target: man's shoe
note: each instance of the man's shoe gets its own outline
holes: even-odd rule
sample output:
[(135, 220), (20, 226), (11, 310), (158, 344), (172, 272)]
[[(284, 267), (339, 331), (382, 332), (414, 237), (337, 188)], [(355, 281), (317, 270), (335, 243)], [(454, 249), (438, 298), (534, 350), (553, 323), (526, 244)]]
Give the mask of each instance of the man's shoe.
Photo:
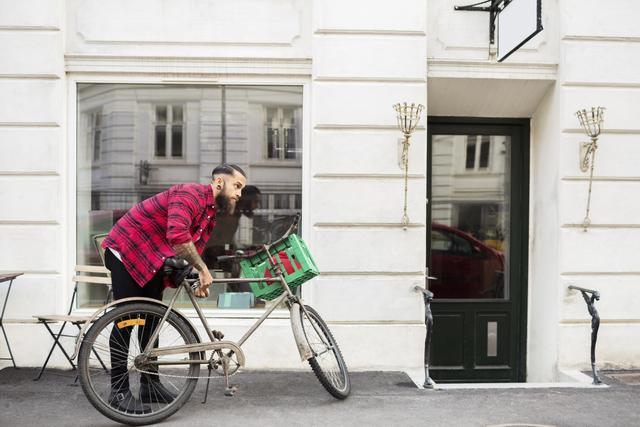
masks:
[(146, 381), (141, 381), (140, 388), (140, 400), (144, 403), (163, 403), (167, 404), (172, 402), (178, 396), (169, 390), (157, 379)]
[(139, 400), (134, 398), (129, 389), (117, 392), (112, 392), (110, 395), (109, 402), (110, 406), (120, 411), (130, 414), (141, 414), (150, 413), (151, 409), (149, 406), (145, 405)]

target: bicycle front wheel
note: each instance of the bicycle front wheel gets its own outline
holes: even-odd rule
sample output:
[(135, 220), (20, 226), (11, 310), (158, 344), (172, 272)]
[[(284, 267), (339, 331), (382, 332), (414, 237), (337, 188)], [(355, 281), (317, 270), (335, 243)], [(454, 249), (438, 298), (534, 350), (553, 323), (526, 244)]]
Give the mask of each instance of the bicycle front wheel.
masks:
[(305, 338), (313, 353), (313, 357), (308, 360), (311, 367), (316, 376), (325, 389), (333, 396), (338, 399), (344, 399), (349, 395), (351, 387), (350, 379), (346, 364), (337, 343), (327, 325), (316, 310), (309, 306), (305, 305), (304, 307), (298, 306), (301, 311), (300, 317)]
[[(174, 355), (161, 356), (144, 364), (140, 364), (140, 357), (167, 309), (163, 306), (146, 303), (129, 303), (116, 308), (99, 318), (86, 333), (80, 348), (78, 359), (79, 376), (83, 391), (92, 405), (104, 415), (115, 421), (130, 425), (144, 425), (158, 422), (172, 415), (186, 403), (195, 388), (200, 369), (200, 364), (188, 364), (188, 359), (201, 359), (201, 354), (197, 352)], [(200, 342), (191, 328), (179, 315), (172, 311), (162, 326), (154, 347), (180, 346)]]

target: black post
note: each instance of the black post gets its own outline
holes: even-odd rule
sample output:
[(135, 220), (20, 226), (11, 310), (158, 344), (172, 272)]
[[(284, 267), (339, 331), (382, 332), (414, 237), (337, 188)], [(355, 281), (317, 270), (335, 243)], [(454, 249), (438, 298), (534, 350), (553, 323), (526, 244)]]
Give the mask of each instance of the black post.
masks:
[(430, 356), (431, 341), (433, 330), (433, 317), (431, 309), (430, 304), (433, 298), (433, 292), (427, 291), (423, 294), (425, 305), (425, 321), (426, 327), (425, 350), (425, 354), (424, 358), (425, 362), (425, 379), (424, 388), (434, 388), (434, 383), (429, 374)]
[[(422, 292), (425, 305), (425, 322), (426, 326), (425, 349), (424, 357), (425, 377), (424, 388), (434, 389), (435, 385), (434, 381), (430, 378), (429, 371), (431, 342), (433, 330), (433, 317), (430, 305), (434, 295), (433, 293), (417, 285), (414, 290)], [(435, 280), (435, 278), (429, 277), (427, 275), (427, 280)]]
[(597, 291), (571, 285), (568, 288), (580, 291), (587, 305), (588, 311), (592, 318), (591, 325), (592, 330), (591, 335), (591, 348), (590, 354), (593, 379), (593, 384), (598, 385), (602, 384), (602, 382), (598, 375), (596, 365), (595, 351), (598, 331), (599, 330), (600, 320), (599, 314), (595, 306), (595, 301), (600, 300), (600, 293)]

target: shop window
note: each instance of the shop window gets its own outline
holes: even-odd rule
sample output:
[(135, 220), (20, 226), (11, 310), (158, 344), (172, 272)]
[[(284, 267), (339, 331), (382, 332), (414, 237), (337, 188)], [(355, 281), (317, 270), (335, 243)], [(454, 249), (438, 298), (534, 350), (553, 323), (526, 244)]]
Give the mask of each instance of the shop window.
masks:
[[(222, 162), (237, 163), (248, 175), (247, 185), (235, 211), (231, 213), (218, 212), (217, 224), (202, 255), (214, 277), (238, 277), (238, 265), (217, 262), (217, 255), (234, 253), (237, 249), (252, 250), (281, 236), (302, 206), (301, 124), (302, 110), (302, 88), (297, 86), (225, 86), (197, 86), (102, 84), (80, 84), (78, 90), (78, 135), (88, 135), (77, 139), (76, 265), (101, 265), (101, 260), (93, 244), (92, 236), (110, 231), (114, 223), (137, 203), (162, 191), (175, 184), (190, 182), (209, 183), (212, 169)], [(104, 297), (97, 286), (79, 289), (79, 307), (96, 307), (101, 305)], [(216, 308), (219, 295), (226, 292), (246, 292), (249, 286), (216, 285), (211, 288), (210, 297), (203, 302), (203, 307)], [(272, 141), (271, 150), (278, 162), (264, 162), (265, 141)], [(104, 154), (99, 165), (93, 154), (97, 142)], [(109, 138), (105, 139), (101, 129), (109, 129)], [(265, 302), (257, 300), (254, 307), (263, 307)], [(108, 115), (99, 115), (103, 109), (110, 111)], [(180, 162), (167, 162), (173, 159), (184, 159)], [(184, 114), (188, 104), (189, 114)]]

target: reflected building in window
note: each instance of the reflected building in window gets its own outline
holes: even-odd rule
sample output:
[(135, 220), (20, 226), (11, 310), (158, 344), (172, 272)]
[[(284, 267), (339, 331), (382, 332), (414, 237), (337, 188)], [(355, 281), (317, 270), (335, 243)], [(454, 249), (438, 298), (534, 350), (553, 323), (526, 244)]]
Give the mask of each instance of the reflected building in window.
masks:
[(508, 217), (508, 197), (510, 185), (508, 175), (510, 142), (508, 136), (492, 135), (434, 135), (432, 147), (433, 153), (433, 200), (432, 221), (459, 229), (482, 241), (489, 241), (490, 245), (502, 250), (498, 242), (504, 239), (504, 230), (508, 229), (505, 222)]
[(510, 216), (510, 137), (501, 135), (432, 135), (432, 193), (430, 201), (432, 208), (431, 251), (431, 274), (438, 277), (438, 281), (430, 284), (430, 288), (440, 298), (508, 298), (508, 282), (510, 263), (508, 248), (510, 239), (508, 235)]
[(207, 260), (211, 268), (219, 268), (212, 255), (262, 244), (276, 237), (285, 229), (293, 215), (301, 211), (302, 193), (302, 86), (198, 86), (111, 84), (80, 84), (78, 90), (77, 174), (77, 264), (100, 264), (90, 239), (93, 235), (109, 231), (114, 223), (135, 204), (176, 184), (190, 182), (209, 183), (214, 166), (224, 162), (237, 164), (247, 172), (250, 187), (237, 212), (219, 217), (216, 232), (207, 248)]

